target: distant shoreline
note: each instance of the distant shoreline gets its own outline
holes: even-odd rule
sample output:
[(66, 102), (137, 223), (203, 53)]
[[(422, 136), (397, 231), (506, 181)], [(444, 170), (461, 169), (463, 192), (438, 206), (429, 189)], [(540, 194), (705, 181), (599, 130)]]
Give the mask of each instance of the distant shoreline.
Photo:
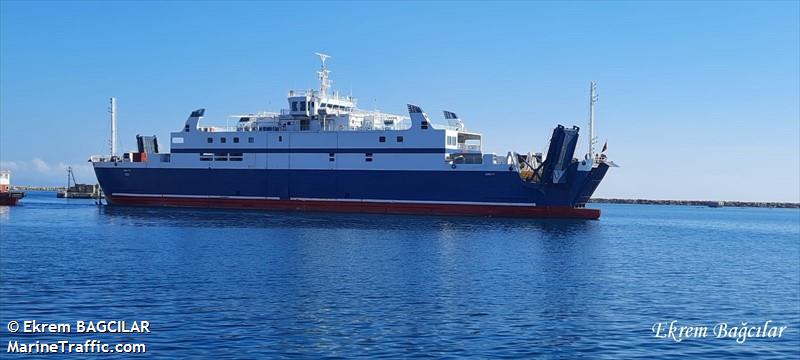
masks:
[(627, 204), (660, 205), (673, 205), (696, 206), (719, 207), (745, 207), (768, 208), (800, 208), (800, 203), (784, 202), (771, 202), (749, 201), (720, 201), (698, 200), (663, 200), (641, 199), (593, 198), (588, 201), (594, 203)]
[[(719, 207), (745, 207), (768, 208), (800, 208), (800, 203), (784, 202), (737, 201), (721, 201), (699, 200), (664, 200), (642, 199), (597, 198), (591, 198), (588, 203), (630, 204), (653, 205), (673, 205), (696, 206)], [(66, 187), (48, 186), (11, 186), (11, 190), (24, 191), (64, 191)]]

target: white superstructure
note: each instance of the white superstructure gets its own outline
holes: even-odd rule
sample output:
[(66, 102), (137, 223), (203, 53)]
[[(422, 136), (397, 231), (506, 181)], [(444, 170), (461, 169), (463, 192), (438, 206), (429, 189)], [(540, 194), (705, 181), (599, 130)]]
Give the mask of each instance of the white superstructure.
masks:
[[(449, 125), (434, 125), (419, 106), (408, 105), (410, 116), (358, 109), (356, 98), (330, 90), (329, 71), (325, 63), (329, 55), (319, 54), (322, 66), (318, 72), (319, 89), (293, 90), (288, 91), (288, 108), (277, 112), (250, 113), (230, 116), (237, 122), (235, 126), (214, 126), (203, 123), (204, 108), (194, 112), (186, 121), (183, 129), (170, 135), (171, 154), (149, 154), (146, 161), (135, 161), (131, 152), (116, 161), (133, 162), (148, 167), (226, 168), (301, 169), (340, 169), (451, 170), (508, 170), (509, 165), (518, 166), (511, 155), (482, 154), (481, 134), (467, 131), (462, 120), (453, 112), (445, 111), (444, 116)], [(310, 152), (294, 151), (290, 153), (253, 151), (259, 149), (306, 149)], [(99, 166), (115, 166), (104, 156), (95, 156)], [(112, 124), (116, 128), (115, 117), (112, 113)], [(323, 152), (324, 148), (336, 151)], [(112, 110), (116, 104), (112, 98)]]

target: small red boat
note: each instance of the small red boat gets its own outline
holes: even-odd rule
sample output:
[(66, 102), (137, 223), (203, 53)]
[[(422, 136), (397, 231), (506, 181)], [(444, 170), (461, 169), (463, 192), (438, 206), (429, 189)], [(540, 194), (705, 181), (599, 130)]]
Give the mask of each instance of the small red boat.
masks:
[(14, 191), (10, 191), (10, 172), (6, 171), (0, 171), (0, 206), (12, 206), (17, 204), (19, 200), (25, 196), (25, 192)]

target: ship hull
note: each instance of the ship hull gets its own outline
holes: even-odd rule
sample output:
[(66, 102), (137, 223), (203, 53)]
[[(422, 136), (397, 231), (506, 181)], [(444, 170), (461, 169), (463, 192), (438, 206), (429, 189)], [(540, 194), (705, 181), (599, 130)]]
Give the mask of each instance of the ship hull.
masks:
[(2, 192), (0, 195), (0, 206), (12, 206), (17, 205), (18, 201), (23, 198), (25, 194), (22, 192)]
[(175, 169), (99, 167), (94, 170), (110, 205), (222, 208), (410, 214), (491, 216), (502, 217), (557, 218), (598, 219), (600, 210), (584, 208), (581, 199), (587, 199), (605, 173), (605, 166), (589, 171), (570, 171), (570, 182), (562, 184), (537, 185), (522, 181), (516, 171), (493, 172), (473, 171), (368, 171), (312, 170), (202, 169)]

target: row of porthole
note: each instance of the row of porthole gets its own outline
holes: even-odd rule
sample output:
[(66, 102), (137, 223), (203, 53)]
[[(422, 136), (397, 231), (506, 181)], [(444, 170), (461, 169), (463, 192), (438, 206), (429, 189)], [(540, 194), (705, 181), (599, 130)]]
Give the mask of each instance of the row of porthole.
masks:
[[(365, 161), (368, 162), (372, 162), (373, 160), (373, 153), (365, 153)], [(335, 153), (329, 153), (329, 162), (331, 162), (335, 161)]]
[[(396, 143), (400, 143), (404, 142), (404, 137), (402, 136), (397, 136), (396, 139)], [(386, 137), (384, 136), (380, 136), (379, 138), (379, 142), (384, 143), (386, 142)], [(228, 142), (226, 137), (222, 137), (220, 138), (219, 139), (220, 143), (224, 143)], [(212, 137), (208, 137), (207, 139), (207, 143), (212, 143), (214, 142), (214, 138)], [(233, 137), (233, 143), (239, 143), (240, 141), (239, 137)], [(252, 137), (248, 137), (248, 143), (254, 143), (254, 138)], [(282, 141), (282, 136), (279, 136), (279, 141)]]
[[(397, 136), (396, 138), (396, 142), (401, 143), (405, 140), (404, 139), (403, 136)], [(379, 138), (379, 142), (381, 143), (385, 143), (386, 141), (386, 137), (384, 136), (380, 136)]]
[[(213, 137), (208, 137), (207, 139), (207, 143), (213, 143), (214, 141)], [(223, 137), (220, 138), (220, 143), (225, 143), (227, 142), (227, 138)], [(233, 143), (239, 143), (239, 137), (233, 137)], [(254, 143), (254, 137), (248, 137), (248, 143)], [(279, 136), (278, 139), (279, 142), (282, 142), (282, 136)], [(402, 139), (398, 141), (402, 143)]]
[[(400, 143), (404, 142), (404, 137), (402, 136), (397, 136), (396, 138), (396, 142)], [(380, 136), (379, 138), (379, 142), (384, 143), (386, 142), (386, 137), (384, 136)], [(226, 143), (226, 139), (225, 137), (221, 137), (220, 139), (220, 143)], [(254, 138), (249, 136), (248, 140), (249, 144), (254, 142)], [(213, 143), (213, 138), (208, 136), (207, 141), (209, 143)], [(239, 138), (234, 136), (233, 141), (235, 143), (239, 143)], [(279, 136), (279, 137), (278, 141), (282, 141), (282, 136)]]
[[(220, 139), (219, 137), (220, 143), (226, 143), (228, 138), (222, 137)], [(233, 143), (239, 143), (240, 141), (239, 137), (233, 137)], [(215, 140), (211, 137), (208, 137), (207, 139), (207, 143), (213, 143), (214, 141)], [(254, 143), (254, 137), (248, 137), (248, 143)]]

